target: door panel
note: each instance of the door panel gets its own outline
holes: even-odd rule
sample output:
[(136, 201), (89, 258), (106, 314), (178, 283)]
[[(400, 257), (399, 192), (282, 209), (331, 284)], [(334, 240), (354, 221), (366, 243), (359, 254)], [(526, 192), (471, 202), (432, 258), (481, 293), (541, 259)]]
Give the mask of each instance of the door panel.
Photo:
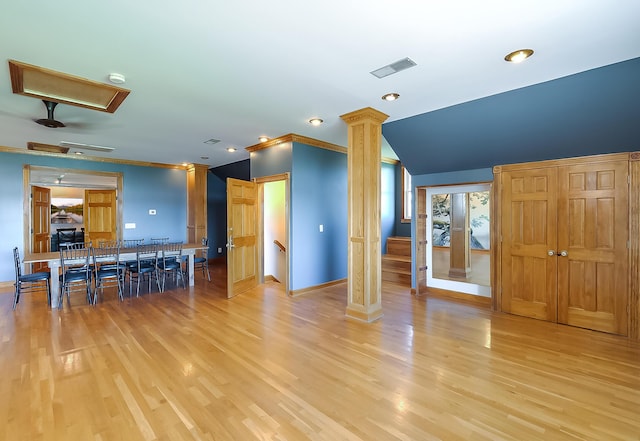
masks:
[(253, 182), (227, 178), (227, 221), (228, 233), (227, 256), (227, 293), (228, 299), (257, 285), (257, 209), (257, 185)]
[(107, 190), (85, 190), (84, 214), (85, 232), (85, 242), (91, 242), (96, 246), (103, 241), (112, 241), (117, 239), (117, 198), (115, 189)]
[(543, 168), (537, 169), (507, 172), (502, 173), (501, 223), (502, 227), (502, 310), (514, 314), (556, 322), (557, 316), (557, 299), (556, 288), (557, 280), (556, 257), (547, 255), (549, 250), (555, 250), (556, 236), (556, 170)]
[(627, 291), (628, 253), (627, 249), (628, 233), (628, 161), (614, 161), (601, 163), (559, 167), (558, 238), (558, 252), (567, 251), (567, 256), (558, 256), (558, 322), (623, 335), (627, 335)]
[[(31, 186), (32, 202), (32, 226), (32, 247), (31, 251), (35, 253), (50, 252), (51, 203), (51, 189), (43, 187)], [(32, 270), (35, 272), (48, 270), (47, 263), (34, 263)]]

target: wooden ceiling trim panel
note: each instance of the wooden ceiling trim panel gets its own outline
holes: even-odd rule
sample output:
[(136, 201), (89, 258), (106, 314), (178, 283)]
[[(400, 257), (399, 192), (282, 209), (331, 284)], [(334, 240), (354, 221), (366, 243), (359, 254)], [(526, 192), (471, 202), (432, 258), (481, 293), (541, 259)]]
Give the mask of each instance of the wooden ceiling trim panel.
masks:
[(13, 60), (9, 60), (9, 66), (13, 93), (41, 99), (110, 113), (114, 113), (131, 91), (119, 87), (31, 65)]

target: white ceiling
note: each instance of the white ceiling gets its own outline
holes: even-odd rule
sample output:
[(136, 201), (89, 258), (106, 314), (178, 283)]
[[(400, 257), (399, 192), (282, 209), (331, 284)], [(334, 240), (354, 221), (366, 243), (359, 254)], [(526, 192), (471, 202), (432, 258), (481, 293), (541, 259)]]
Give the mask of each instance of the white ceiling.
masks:
[[(388, 115), (392, 121), (640, 56), (640, 1), (630, 0), (437, 1), (433, 0), (328, 0), (312, 3), (295, 0), (253, 1), (244, 0), (226, 1), (184, 0), (177, 2), (56, 0), (21, 0), (4, 3), (0, 17), (0, 58), (6, 66), (0, 69), (0, 145), (25, 148), (28, 141), (55, 144), (65, 141), (115, 147), (115, 152), (90, 155), (169, 163), (194, 162), (217, 166), (249, 157), (244, 148), (258, 143), (258, 135), (273, 137), (294, 133), (346, 146), (347, 128), (338, 116), (370, 105)], [(126, 75), (125, 87), (133, 91), (114, 115), (65, 105), (58, 105), (55, 116), (69, 127), (51, 130), (32, 122), (47, 115), (42, 101), (12, 93), (7, 64), (8, 58), (95, 80), (104, 82), (111, 71)], [(382, 79), (370, 75), (371, 71), (405, 57), (411, 58), (418, 66)], [(518, 65), (503, 62), (504, 55), (518, 48), (533, 48), (537, 53), (526, 62)], [(383, 102), (380, 97), (391, 91), (402, 95), (397, 102)], [(313, 116), (325, 119), (321, 127), (312, 127), (306, 121)], [(211, 138), (222, 140), (213, 146), (202, 143)], [(237, 153), (227, 153), (226, 147), (238, 147)]]

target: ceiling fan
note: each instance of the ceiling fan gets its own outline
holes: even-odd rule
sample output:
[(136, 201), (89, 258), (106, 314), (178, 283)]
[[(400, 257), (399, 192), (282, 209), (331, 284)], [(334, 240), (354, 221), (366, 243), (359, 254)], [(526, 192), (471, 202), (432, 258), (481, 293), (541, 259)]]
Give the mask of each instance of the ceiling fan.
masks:
[(54, 111), (58, 103), (52, 101), (46, 100), (42, 100), (47, 110), (47, 118), (39, 119), (35, 120), (36, 123), (44, 126), (50, 128), (55, 128), (66, 127), (65, 124), (59, 121), (55, 120), (54, 115)]

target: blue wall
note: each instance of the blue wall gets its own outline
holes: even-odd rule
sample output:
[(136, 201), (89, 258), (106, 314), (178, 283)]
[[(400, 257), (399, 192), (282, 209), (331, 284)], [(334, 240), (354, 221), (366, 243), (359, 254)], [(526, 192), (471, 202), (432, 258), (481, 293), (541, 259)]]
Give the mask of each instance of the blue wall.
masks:
[[(136, 222), (136, 230), (123, 230), (123, 239), (167, 236), (175, 240), (186, 240), (186, 220), (187, 216), (186, 195), (186, 170), (149, 167), (67, 158), (62, 158), (19, 153), (0, 152), (0, 206), (3, 212), (1, 223), (0, 248), (0, 281), (9, 281), (14, 279), (12, 248), (18, 246), (23, 256), (23, 166), (27, 164), (59, 168), (123, 173), (123, 194), (118, 196), (123, 200), (123, 223)], [(148, 209), (155, 209), (157, 213), (154, 217), (148, 214)]]
[[(290, 290), (298, 290), (345, 278), (348, 272), (348, 203), (347, 154), (294, 142), (259, 150), (251, 154), (251, 177), (255, 178), (290, 172), (290, 223), (289, 227), (290, 267)], [(397, 194), (395, 165), (383, 163), (381, 170), (381, 229), (383, 252), (386, 246), (386, 238), (395, 234), (396, 215), (395, 210), (395, 201)], [(324, 232), (318, 231), (322, 223)]]
[[(232, 178), (246, 180), (250, 180), (250, 160), (246, 159), (241, 161), (210, 169), (208, 174), (207, 185), (207, 212), (209, 247), (208, 257), (211, 258), (226, 256), (226, 178)], [(222, 253), (218, 253), (218, 248), (222, 248)]]
[[(290, 289), (295, 290), (317, 285), (347, 277), (347, 212), (348, 208), (347, 191), (347, 155), (337, 152), (309, 146), (294, 142), (291, 181), (290, 224), (291, 270), (291, 282)], [(319, 232), (319, 224), (323, 224), (324, 232)]]
[(289, 142), (285, 142), (274, 146), (250, 153), (251, 173), (251, 178), (270, 176), (284, 173), (292, 171), (293, 151), (293, 145)]
[[(209, 242), (208, 256), (210, 259), (226, 255), (226, 182), (221, 179), (212, 173), (208, 173), (207, 186), (207, 231)], [(218, 248), (222, 248), (222, 253), (218, 253)]]
[(627, 61), (438, 110), (383, 124), (382, 133), (412, 175), (418, 175), (492, 167), (496, 165), (638, 150), (640, 146), (640, 57)]

